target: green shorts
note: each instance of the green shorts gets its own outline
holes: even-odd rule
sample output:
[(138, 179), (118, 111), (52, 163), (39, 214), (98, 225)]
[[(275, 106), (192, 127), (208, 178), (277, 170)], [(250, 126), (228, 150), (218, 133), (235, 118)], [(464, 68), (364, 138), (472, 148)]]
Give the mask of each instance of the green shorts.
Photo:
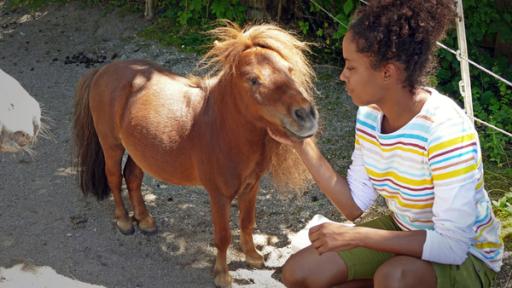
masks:
[[(491, 269), (482, 261), (470, 254), (463, 264), (459, 265), (450, 265), (446, 264), (432, 263), (437, 277), (437, 287), (491, 287), (493, 281), (495, 277), (496, 273)], [(389, 259), (395, 255), (391, 253), (382, 252), (366, 248), (356, 248), (339, 252), (340, 256), (346, 265), (348, 274), (348, 280), (365, 279), (372, 279), (374, 274), (378, 267)], [(358, 225), (357, 226), (369, 227), (378, 229), (402, 231), (393, 220), (391, 216), (387, 215)]]

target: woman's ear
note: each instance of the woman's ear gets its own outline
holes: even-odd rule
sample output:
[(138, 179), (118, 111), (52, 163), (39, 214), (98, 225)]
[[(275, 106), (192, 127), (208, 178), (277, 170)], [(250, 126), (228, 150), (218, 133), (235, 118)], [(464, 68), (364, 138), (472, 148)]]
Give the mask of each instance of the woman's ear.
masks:
[(382, 72), (383, 72), (383, 79), (385, 82), (389, 82), (390, 80), (397, 79), (399, 72), (399, 70), (396, 63), (391, 62), (384, 65)]

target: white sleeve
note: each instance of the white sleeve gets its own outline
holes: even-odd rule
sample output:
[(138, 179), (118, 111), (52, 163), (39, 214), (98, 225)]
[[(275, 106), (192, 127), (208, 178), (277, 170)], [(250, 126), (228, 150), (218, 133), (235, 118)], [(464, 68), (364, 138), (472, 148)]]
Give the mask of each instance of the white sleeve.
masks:
[(477, 207), (474, 198), (474, 194), (470, 192), (475, 190), (476, 181), (469, 181), (465, 184), (439, 189), (435, 188), (435, 198), (433, 206), (433, 214), (434, 230), (427, 230), (427, 236), (423, 248), (422, 259), (433, 262), (447, 264), (459, 265), (463, 263), (468, 255), (468, 253), (474, 233), (472, 226), (475, 220)]
[(475, 189), (476, 181), (468, 181), (467, 183), (449, 188), (435, 189), (435, 198), (433, 208), (433, 214), (434, 230), (427, 230), (427, 236), (423, 248), (422, 259), (433, 262), (447, 264), (459, 265), (463, 263), (468, 255), (468, 253), (474, 233), (472, 226), (475, 220), (477, 207), (472, 193)]
[(458, 127), (459, 131), (450, 131), (446, 126), (440, 127), (434, 135), (435, 143), (429, 143), (429, 163), (432, 175), (434, 187), (434, 201), (432, 210), (434, 230), (429, 230), (423, 248), (422, 259), (438, 263), (460, 265), (467, 257), (471, 243), (475, 235), (473, 227), (477, 214), (476, 194), (479, 186), (483, 185), (480, 151), (477, 132), (461, 124), (445, 123), (453, 127)]
[(371, 207), (378, 195), (378, 193), (374, 189), (365, 169), (363, 157), (360, 145), (356, 144), (352, 156), (352, 163), (349, 168), (347, 172), (347, 180), (351, 193), (353, 200), (362, 211), (366, 211), (370, 207)]

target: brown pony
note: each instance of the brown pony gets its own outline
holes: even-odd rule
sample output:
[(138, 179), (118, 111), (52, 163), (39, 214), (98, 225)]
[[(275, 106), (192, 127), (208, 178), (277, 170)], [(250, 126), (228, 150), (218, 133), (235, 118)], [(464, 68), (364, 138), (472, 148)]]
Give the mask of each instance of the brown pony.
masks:
[[(146, 208), (141, 193), (141, 182), (145, 172), (163, 181), (180, 185), (203, 185), (209, 193), (217, 255), (214, 269), (216, 286), (229, 287), (232, 281), (226, 262), (226, 253), (231, 240), (231, 232), (229, 227), (230, 203), (238, 196), (241, 247), (249, 264), (259, 267), (265, 262), (255, 248), (252, 235), (255, 222), (255, 204), (260, 178), (272, 168), (273, 179), (280, 186), (301, 186), (308, 174), (297, 155), (271, 138), (267, 128), (279, 135), (297, 139), (311, 137), (317, 130), (317, 114), (311, 96), (313, 72), (304, 55), (307, 46), (282, 29), (272, 25), (259, 25), (242, 29), (228, 21), (225, 26), (210, 31), (218, 40), (204, 58), (203, 64), (213, 69), (215, 76), (200, 78), (195, 77), (183, 78), (146, 61), (123, 61), (111, 63), (89, 73), (83, 77), (77, 87), (74, 120), (74, 137), (81, 189), (84, 193), (91, 192), (102, 200), (111, 190), (115, 203), (115, 217), (118, 228), (123, 234), (131, 234), (134, 230), (132, 220), (125, 209), (121, 195), (121, 183), (124, 176), (134, 213), (134, 220), (142, 232), (151, 233), (156, 231), (155, 221)], [(122, 159), (125, 150), (129, 155), (122, 174)]]

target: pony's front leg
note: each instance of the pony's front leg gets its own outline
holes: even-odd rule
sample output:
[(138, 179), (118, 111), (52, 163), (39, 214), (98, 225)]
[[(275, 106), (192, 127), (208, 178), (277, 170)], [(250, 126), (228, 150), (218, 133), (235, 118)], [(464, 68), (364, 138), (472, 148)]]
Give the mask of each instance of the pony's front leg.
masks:
[(253, 230), (255, 225), (256, 209), (256, 197), (259, 187), (258, 182), (249, 187), (238, 195), (239, 217), (241, 233), (240, 238), (240, 244), (246, 258), (246, 262), (252, 267), (261, 268), (264, 264), (264, 257), (256, 250), (253, 239)]
[(211, 205), (212, 219), (214, 226), (214, 232), (215, 244), (217, 251), (216, 259), (214, 269), (215, 285), (219, 287), (231, 287), (232, 279), (227, 266), (227, 250), (231, 241), (231, 232), (229, 224), (230, 210), (230, 204), (231, 200), (220, 193), (209, 190), (210, 200)]

